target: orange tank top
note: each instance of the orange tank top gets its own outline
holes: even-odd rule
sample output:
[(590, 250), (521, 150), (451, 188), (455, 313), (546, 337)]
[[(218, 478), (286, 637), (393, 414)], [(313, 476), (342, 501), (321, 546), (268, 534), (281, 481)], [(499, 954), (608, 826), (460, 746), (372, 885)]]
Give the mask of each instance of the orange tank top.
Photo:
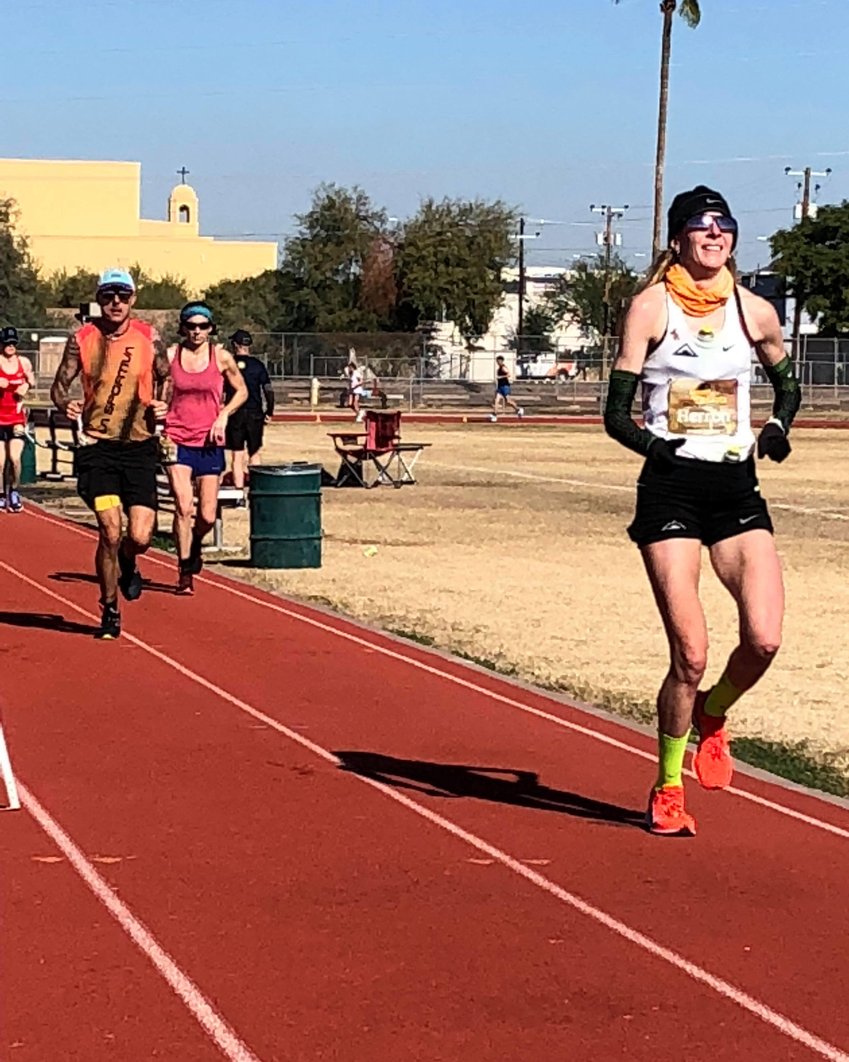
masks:
[(76, 334), (82, 365), (81, 379), (84, 393), (83, 426), (86, 434), (95, 438), (124, 442), (145, 441), (153, 436), (155, 429), (155, 420), (149, 407), (154, 397), (154, 365), (155, 353), (152, 326), (131, 318), (128, 330), (112, 338), (93, 324), (86, 324)]

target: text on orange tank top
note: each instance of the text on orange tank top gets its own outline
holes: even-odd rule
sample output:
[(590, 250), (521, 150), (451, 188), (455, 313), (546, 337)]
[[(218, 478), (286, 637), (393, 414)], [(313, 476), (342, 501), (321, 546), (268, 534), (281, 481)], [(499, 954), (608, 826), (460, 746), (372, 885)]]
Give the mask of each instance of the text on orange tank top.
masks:
[(76, 335), (80, 351), (84, 397), (83, 424), (85, 433), (96, 438), (124, 442), (145, 441), (155, 433), (155, 422), (150, 406), (154, 396), (154, 363), (155, 355), (152, 327), (143, 322), (131, 319), (127, 330), (113, 337), (106, 335), (94, 324), (86, 324)]

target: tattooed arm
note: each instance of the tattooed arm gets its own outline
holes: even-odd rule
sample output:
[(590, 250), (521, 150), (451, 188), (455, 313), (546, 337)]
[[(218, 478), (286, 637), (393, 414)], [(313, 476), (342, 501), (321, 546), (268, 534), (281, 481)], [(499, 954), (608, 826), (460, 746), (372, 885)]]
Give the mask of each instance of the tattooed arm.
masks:
[(158, 333), (154, 331), (153, 335), (154, 351), (154, 363), (153, 367), (154, 383), (154, 401), (151, 407), (157, 420), (165, 417), (171, 397), (171, 383), (170, 362), (165, 345)]
[(55, 406), (73, 420), (81, 415), (83, 410), (83, 402), (78, 399), (71, 399), (69, 394), (71, 385), (81, 371), (82, 365), (80, 350), (76, 335), (72, 335), (67, 340), (61, 361), (57, 370), (51, 389), (51, 398)]

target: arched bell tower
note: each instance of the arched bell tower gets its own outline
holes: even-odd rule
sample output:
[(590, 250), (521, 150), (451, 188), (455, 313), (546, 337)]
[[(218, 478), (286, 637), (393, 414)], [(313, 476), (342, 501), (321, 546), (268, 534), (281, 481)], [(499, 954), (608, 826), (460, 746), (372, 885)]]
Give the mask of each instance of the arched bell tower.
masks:
[(175, 186), (170, 193), (168, 204), (168, 221), (173, 225), (178, 226), (187, 233), (195, 236), (199, 234), (198, 196), (190, 185), (182, 183)]

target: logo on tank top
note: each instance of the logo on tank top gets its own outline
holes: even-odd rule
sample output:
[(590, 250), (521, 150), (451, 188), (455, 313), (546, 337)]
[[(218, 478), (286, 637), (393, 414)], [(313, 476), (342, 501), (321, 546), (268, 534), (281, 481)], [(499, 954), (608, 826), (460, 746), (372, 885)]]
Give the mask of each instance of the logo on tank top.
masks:
[(112, 415), (115, 411), (116, 401), (121, 395), (129, 370), (132, 361), (134, 349), (132, 346), (127, 346), (119, 363), (113, 384), (104, 406), (103, 413), (100, 419), (99, 429), (103, 434), (107, 434)]
[(673, 356), (692, 357), (698, 357), (698, 355), (686, 342), (680, 347), (672, 352)]

